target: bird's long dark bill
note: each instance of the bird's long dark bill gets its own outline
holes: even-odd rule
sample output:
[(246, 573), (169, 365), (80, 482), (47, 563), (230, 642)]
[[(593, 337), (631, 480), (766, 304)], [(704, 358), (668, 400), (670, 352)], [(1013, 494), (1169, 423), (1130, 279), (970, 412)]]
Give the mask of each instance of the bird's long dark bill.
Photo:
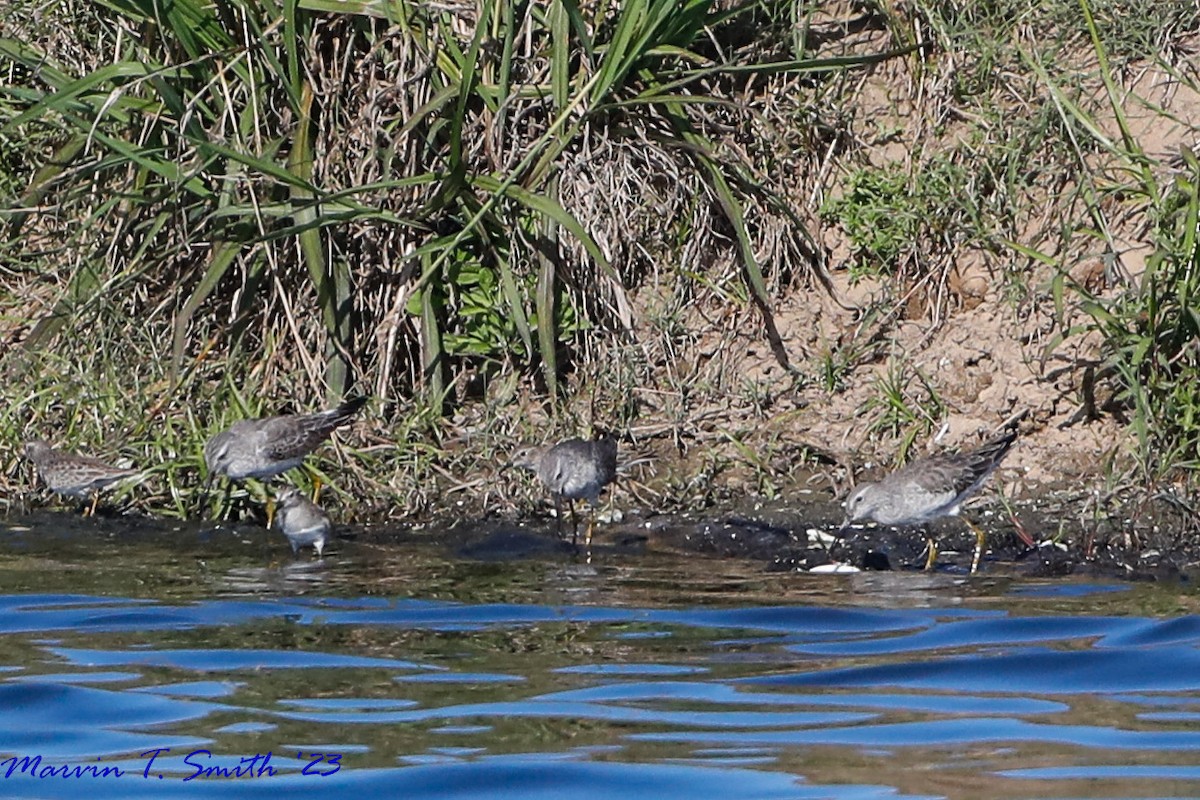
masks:
[(850, 528), (851, 524), (852, 524), (850, 520), (845, 520), (838, 529), (834, 535), (839, 538), (843, 538), (846, 533)]
[(211, 491), (211, 487), (215, 477), (215, 473), (210, 473), (202, 486), (194, 512), (197, 517), (202, 517), (207, 508), (207, 505)]

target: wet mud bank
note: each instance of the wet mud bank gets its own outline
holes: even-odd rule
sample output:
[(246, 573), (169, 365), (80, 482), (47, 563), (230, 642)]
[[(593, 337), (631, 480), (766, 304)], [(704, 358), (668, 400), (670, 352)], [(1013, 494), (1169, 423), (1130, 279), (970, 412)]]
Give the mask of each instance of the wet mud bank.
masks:
[[(842, 507), (832, 500), (814, 499), (802, 504), (758, 502), (694, 513), (656, 514), (634, 509), (597, 523), (591, 547), (585, 549), (582, 523), (577, 541), (573, 542), (569, 520), (558, 526), (553, 518), (466, 520), (420, 532), (409, 529), (386, 528), (364, 531), (364, 539), (400, 545), (416, 536), (439, 538), (459, 558), (493, 561), (529, 558), (604, 558), (610, 555), (649, 553), (758, 562), (765, 572), (920, 571), (925, 567), (927, 553), (924, 529), (855, 524), (838, 537), (843, 517)], [(972, 513), (971, 518), (987, 533), (986, 548), (979, 571), (1033, 578), (1088, 576), (1138, 580), (1189, 580), (1200, 576), (1200, 554), (1183, 544), (1189, 538), (1173, 532), (1169, 513), (1142, 529), (1128, 530), (1121, 520), (1086, 521), (1055, 516), (1063, 507), (1053, 500), (1011, 506), (1011, 514), (999, 507)], [(946, 518), (931, 523), (928, 529), (938, 543), (937, 572), (968, 575), (976, 538), (960, 519)]]
[[(740, 560), (765, 572), (922, 571), (926, 560), (926, 541), (923, 529), (855, 524), (838, 537), (843, 517), (841, 506), (821, 492), (801, 501), (754, 501), (696, 512), (661, 513), (637, 508), (599, 513), (590, 548), (584, 545), (586, 524), (582, 519), (574, 542), (569, 517), (558, 524), (551, 515), (481, 515), (416, 524), (336, 525), (328, 558), (369, 562), (415, 547), (440, 551), (447, 560), (494, 562), (526, 560), (624, 560), (641, 556)], [(1040, 501), (974, 509), (968, 513), (988, 535), (980, 573), (1035, 578), (1086, 576), (1139, 580), (1189, 581), (1200, 576), (1200, 557), (1169, 512), (1134, 530), (1117, 517), (1093, 521), (1065, 515), (1065, 505), (1051, 497)], [(311, 552), (293, 555), (284, 536), (253, 519), (233, 522), (181, 521), (106, 510), (93, 519), (66, 512), (37, 511), (4, 519), (0, 544), (10, 558), (60, 559), (102, 566), (118, 555), (147, 550), (147, 559), (172, 561), (185, 570), (187, 564), (313, 561)], [(968, 575), (976, 538), (961, 520), (946, 517), (928, 526), (939, 546), (936, 573)]]

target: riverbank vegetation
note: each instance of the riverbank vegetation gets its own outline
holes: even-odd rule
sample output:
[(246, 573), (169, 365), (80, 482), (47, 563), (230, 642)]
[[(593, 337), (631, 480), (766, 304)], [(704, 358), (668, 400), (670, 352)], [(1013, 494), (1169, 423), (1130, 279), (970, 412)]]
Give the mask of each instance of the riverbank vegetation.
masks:
[(205, 2), (18, 0), (0, 35), (0, 267), (3, 273), (4, 404), (0, 425), (10, 498), (28, 479), (16, 470), (18, 443), (34, 430), (64, 445), (149, 465), (151, 479), (133, 496), (154, 513), (185, 514), (201, 476), (203, 440), (241, 416), (317, 408), (352, 390), (374, 397), (361, 423), (317, 464), (344, 494), (342, 519), (429, 514), (461, 501), (502, 510), (522, 495), (495, 472), (515, 443), (608, 428), (623, 433), (628, 450), (654, 455), (659, 477), (627, 485), (654, 506), (717, 502), (722, 491), (780, 495), (808, 468), (828, 471), (843, 489), (848, 465), (914, 453), (948, 422), (959, 441), (1024, 412), (1029, 482), (1063, 477), (1085, 462), (1108, 504), (1133, 485), (1192, 508), (1200, 456), (1197, 221), (1200, 11), (1153, 1), (1136, 14), (1089, 0), (957, 4), (928, 0), (897, 6), (843, 3), (655, 1), (613, 3)]

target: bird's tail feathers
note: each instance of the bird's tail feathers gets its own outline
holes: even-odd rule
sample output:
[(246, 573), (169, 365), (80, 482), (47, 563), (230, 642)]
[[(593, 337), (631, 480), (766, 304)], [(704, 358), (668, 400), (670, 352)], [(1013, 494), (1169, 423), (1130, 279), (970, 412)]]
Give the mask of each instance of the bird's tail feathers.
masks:
[(335, 408), (323, 412), (322, 416), (326, 417), (331, 424), (331, 427), (338, 427), (355, 415), (368, 401), (368, 396), (362, 395), (349, 398), (345, 400)]
[(350, 416), (358, 412), (367, 402), (369, 397), (365, 395), (359, 395), (344, 400), (335, 410), (342, 416)]

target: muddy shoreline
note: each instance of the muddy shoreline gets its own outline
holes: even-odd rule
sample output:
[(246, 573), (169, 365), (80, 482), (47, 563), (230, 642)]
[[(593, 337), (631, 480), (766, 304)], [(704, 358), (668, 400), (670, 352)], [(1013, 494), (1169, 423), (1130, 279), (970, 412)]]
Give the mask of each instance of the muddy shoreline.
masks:
[[(450, 561), (507, 562), (530, 559), (596, 561), (652, 555), (659, 557), (735, 559), (773, 573), (823, 571), (840, 564), (845, 571), (922, 572), (927, 554), (922, 530), (858, 524), (836, 539), (843, 511), (827, 492), (811, 491), (798, 501), (749, 500), (704, 510), (659, 513), (636, 507), (605, 506), (598, 515), (591, 548), (583, 547), (584, 524), (581, 519), (578, 543), (572, 543), (570, 519), (558, 526), (552, 516), (541, 513), (465, 513), (454, 520), (444, 514), (424, 522), (336, 525), (329, 558), (351, 557), (370, 549), (400, 550), (416, 545), (441, 549)], [(965, 512), (987, 533), (987, 546), (978, 574), (1035, 579), (1081, 576), (1133, 580), (1188, 581), (1200, 578), (1200, 554), (1188, 545), (1188, 537), (1170, 533), (1174, 523), (1167, 507), (1135, 529), (1119, 519), (1103, 519), (1090, 527), (1068, 513), (1069, 501), (1049, 495), (1013, 504), (983, 502)], [(184, 560), (215, 556), (303, 563), (314, 560), (308, 551), (294, 557), (281, 533), (264, 529), (261, 521), (183, 521), (106, 508), (91, 520), (67, 511), (39, 510), (6, 516), (3, 549), (10, 554), (86, 558), (100, 539), (107, 548), (146, 543)], [(968, 577), (975, 537), (960, 520), (947, 517), (929, 525), (940, 546), (935, 574)]]
[[(765, 572), (817, 572), (837, 564), (864, 571), (923, 571), (926, 557), (924, 533), (919, 529), (856, 524), (840, 538), (834, 538), (842, 520), (841, 506), (830, 501), (816, 501), (790, 508), (777, 503), (755, 503), (736, 509), (644, 517), (627, 512), (619, 522), (597, 525), (592, 555), (607, 552), (666, 552), (688, 557), (744, 560), (761, 564)], [(991, 511), (972, 517), (987, 532), (987, 545), (979, 573), (1035, 578), (1089, 576), (1136, 580), (1189, 580), (1200, 575), (1198, 555), (1182, 547), (1169, 551), (1154, 548), (1126, 549), (1112, 540), (1098, 545), (1093, 539), (1091, 555), (1084, 555), (1076, 541), (1088, 538), (1083, 531), (1057, 539), (1035, 539), (1032, 547), (1023, 542), (1011, 520)], [(460, 523), (450, 528), (457, 556), (487, 560), (585, 555), (582, 542), (573, 546), (568, 538), (558, 538), (553, 519), (540, 519), (527, 522), (494, 519)], [(968, 577), (975, 537), (961, 521), (951, 518), (930, 524), (940, 550), (934, 572)], [(1017, 517), (1027, 522), (1039, 513), (1035, 508), (1017, 506)], [(386, 541), (393, 535), (388, 529), (370, 531), (374, 541)]]

